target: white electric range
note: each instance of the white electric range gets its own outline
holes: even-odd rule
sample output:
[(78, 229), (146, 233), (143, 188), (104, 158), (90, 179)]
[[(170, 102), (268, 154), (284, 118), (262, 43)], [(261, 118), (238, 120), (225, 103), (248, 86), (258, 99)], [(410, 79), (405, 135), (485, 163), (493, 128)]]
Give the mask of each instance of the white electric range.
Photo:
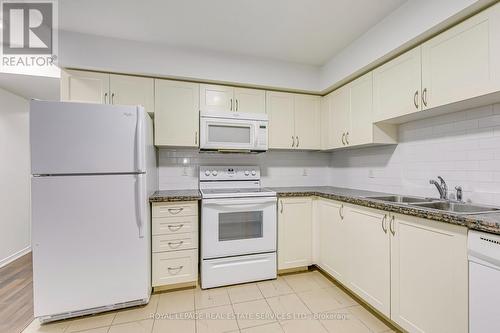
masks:
[(201, 285), (203, 289), (221, 286), (275, 278), (277, 273), (276, 255), (277, 239), (277, 198), (275, 192), (261, 187), (260, 180), (260, 168), (253, 166), (200, 166), (199, 184), (202, 195), (201, 222)]

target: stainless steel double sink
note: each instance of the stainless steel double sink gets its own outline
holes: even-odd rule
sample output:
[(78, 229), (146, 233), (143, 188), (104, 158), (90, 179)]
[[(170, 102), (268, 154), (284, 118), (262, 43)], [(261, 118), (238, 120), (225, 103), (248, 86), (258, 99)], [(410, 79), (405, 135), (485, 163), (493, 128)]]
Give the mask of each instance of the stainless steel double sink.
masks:
[(461, 202), (457, 202), (439, 199), (397, 195), (388, 195), (386, 196), (367, 196), (366, 198), (380, 201), (425, 208), (431, 209), (443, 212), (449, 212), (460, 215), (477, 214), (482, 214), (500, 212), (500, 208), (484, 205), (477, 205)]

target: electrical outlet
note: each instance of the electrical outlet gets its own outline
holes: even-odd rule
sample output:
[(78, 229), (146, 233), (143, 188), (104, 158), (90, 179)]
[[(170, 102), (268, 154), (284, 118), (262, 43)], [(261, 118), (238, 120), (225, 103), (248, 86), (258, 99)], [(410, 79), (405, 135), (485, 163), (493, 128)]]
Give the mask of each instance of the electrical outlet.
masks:
[(302, 176), (308, 176), (308, 173), (306, 168), (304, 168), (303, 171)]
[(188, 167), (183, 167), (182, 177), (183, 176), (188, 176)]
[(374, 170), (373, 169), (369, 169), (368, 172), (368, 178), (375, 178)]

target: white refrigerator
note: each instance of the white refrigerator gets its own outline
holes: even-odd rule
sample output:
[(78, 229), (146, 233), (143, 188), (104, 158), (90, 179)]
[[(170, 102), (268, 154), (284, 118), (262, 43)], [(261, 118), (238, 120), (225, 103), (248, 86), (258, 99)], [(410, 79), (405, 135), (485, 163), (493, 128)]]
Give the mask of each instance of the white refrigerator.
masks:
[(149, 195), (156, 190), (157, 184), (156, 152), (153, 143), (152, 120), (141, 106), (122, 106), (80, 103), (35, 101), (30, 106), (31, 177), (34, 315), (43, 322), (50, 321), (147, 303), (150, 297), (151, 285), (151, 249)]

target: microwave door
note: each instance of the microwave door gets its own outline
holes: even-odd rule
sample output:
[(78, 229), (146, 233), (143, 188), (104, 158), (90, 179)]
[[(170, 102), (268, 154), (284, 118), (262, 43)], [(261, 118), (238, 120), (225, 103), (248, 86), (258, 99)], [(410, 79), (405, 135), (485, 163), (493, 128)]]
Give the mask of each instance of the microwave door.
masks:
[(205, 120), (202, 125), (201, 132), (202, 139), (201, 142), (201, 148), (206, 149), (221, 150), (225, 149), (230, 150), (252, 150), (255, 148), (256, 134), (255, 126), (253, 122), (219, 119), (215, 120)]

